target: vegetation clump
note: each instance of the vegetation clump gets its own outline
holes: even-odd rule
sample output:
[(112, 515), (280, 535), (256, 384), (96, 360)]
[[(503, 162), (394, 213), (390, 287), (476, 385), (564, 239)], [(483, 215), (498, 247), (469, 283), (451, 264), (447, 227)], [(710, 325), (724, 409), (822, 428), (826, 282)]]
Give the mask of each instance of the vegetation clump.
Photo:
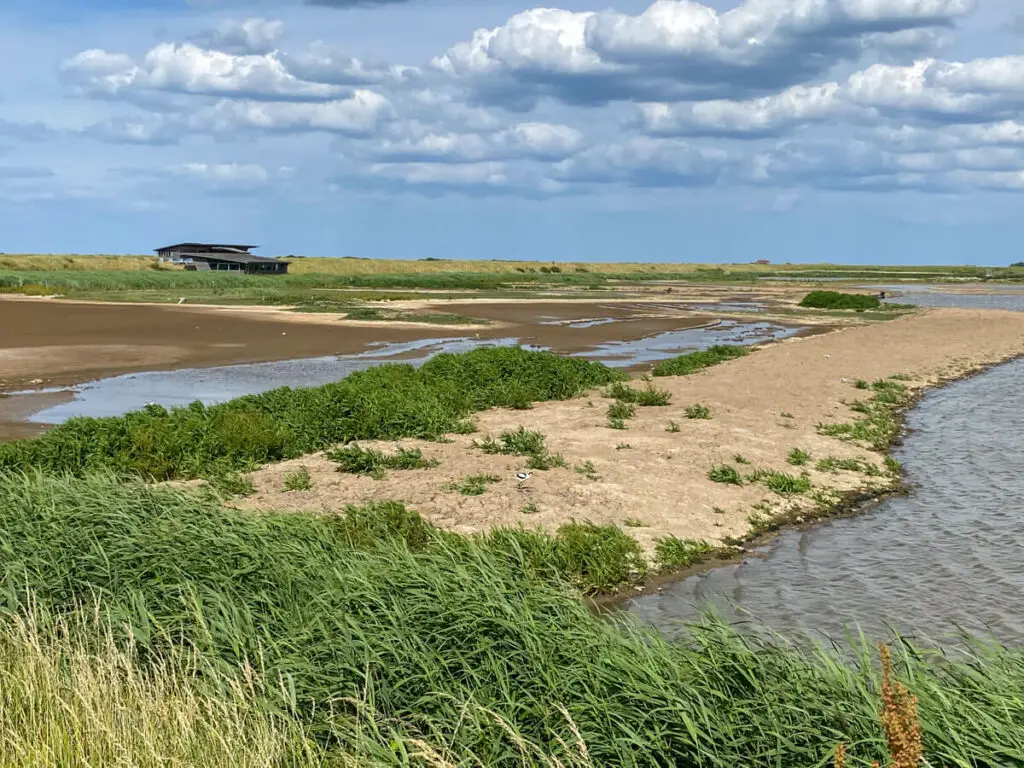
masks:
[(466, 425), (470, 414), (495, 406), (526, 407), (533, 401), (570, 399), (593, 387), (607, 385), (625, 376), (601, 364), (513, 347), (488, 347), (461, 354), (440, 354), (418, 368), (407, 364), (388, 364), (352, 374), (339, 382), (308, 389), (282, 388), (208, 407), (199, 402), (169, 410), (156, 405), (118, 417), (72, 419), (36, 438), (0, 444), (0, 469), (38, 469), (79, 474), (99, 468), (138, 473), (155, 480), (190, 479), (241, 470), (359, 440), (435, 439)]
[(657, 539), (655, 546), (656, 559), (663, 569), (683, 569), (707, 561), (717, 550), (705, 541), (697, 540), (684, 540), (674, 536), (667, 536)]
[(564, 457), (559, 453), (551, 453), (546, 445), (545, 436), (539, 432), (525, 429), (521, 426), (515, 430), (502, 432), (497, 441), (489, 437), (475, 443), (478, 448), (489, 454), (499, 454), (528, 457), (527, 468), (541, 470), (548, 470), (555, 467), (563, 468), (568, 466)]
[(739, 472), (733, 467), (726, 465), (720, 465), (710, 470), (707, 477), (712, 481), (718, 483), (735, 485), (739, 486), (743, 485), (743, 479)]
[(621, 382), (615, 382), (604, 393), (605, 397), (612, 398), (625, 403), (635, 404), (641, 406), (664, 406), (669, 404), (671, 400), (671, 393), (655, 388), (650, 383), (642, 390), (635, 389)]
[(688, 406), (685, 411), (686, 418), (697, 420), (708, 420), (712, 418), (710, 407), (700, 404), (693, 404), (695, 405)]
[(388, 470), (409, 470), (433, 468), (439, 465), (438, 460), (424, 458), (420, 449), (411, 449), (399, 448), (396, 453), (389, 455), (377, 450), (365, 449), (353, 444), (326, 452), (327, 458), (336, 463), (338, 472), (371, 476), (375, 479), (382, 479)]
[(465, 477), (460, 482), (454, 483), (448, 486), (449, 490), (456, 491), (465, 496), (479, 496), (484, 494), (489, 486), (500, 481), (498, 476), (490, 474), (478, 474)]
[(798, 448), (793, 448), (787, 456), (787, 463), (794, 466), (804, 466), (809, 462), (811, 457), (810, 453)]
[(305, 491), (312, 489), (312, 480), (309, 471), (304, 465), (297, 469), (286, 473), (284, 477), (284, 491), (289, 492)]
[(856, 458), (848, 458), (826, 457), (816, 462), (816, 470), (823, 472), (835, 473), (839, 471), (847, 471), (860, 473), (869, 476), (880, 476), (882, 473), (877, 466), (872, 463), (862, 459)]
[(655, 365), (652, 372), (654, 376), (671, 376), (688, 375), (717, 364), (748, 355), (749, 351), (746, 347), (731, 345), (714, 345), (705, 350), (682, 355), (662, 361)]
[[(436, 755), (433, 765), (587, 766), (620, 765), (824, 765), (839, 743), (851, 745), (859, 765), (894, 764), (896, 752), (923, 765), (972, 765), (998, 754), (1012, 765), (1024, 752), (1021, 730), (1024, 653), (980, 644), (962, 657), (936, 654), (902, 639), (883, 684), (869, 649), (847, 657), (708, 622), (672, 641), (638, 624), (594, 615), (571, 587), (605, 591), (640, 577), (648, 566), (636, 541), (617, 528), (573, 523), (551, 535), (515, 528), (467, 538), (439, 532), (398, 503), (348, 509), (343, 516), (237, 513), (195, 493), (96, 475), (77, 478), (4, 473), (0, 478), (0, 692), (0, 735), (24, 764), (159, 765), (178, 758), (181, 765), (356, 765), (374, 768), (420, 764), (409, 755)], [(52, 617), (97, 616), (119, 653), (117, 670), (100, 677), (107, 643), (102, 636), (56, 631), (25, 641), (10, 620), (29, 613)], [(65, 636), (81, 642), (88, 653), (71, 657), (53, 644)], [(20, 660), (42, 648), (53, 674)], [(897, 710), (915, 715), (883, 725), (883, 714)], [(89, 759), (61, 758), (71, 750), (88, 750)], [(186, 661), (183, 678), (174, 677), (176, 659)], [(83, 701), (98, 708), (79, 720)], [(132, 698), (124, 686), (146, 685)], [(897, 742), (897, 732), (916, 737)]]
[(867, 443), (873, 450), (884, 451), (890, 447), (899, 435), (900, 427), (898, 413), (910, 403), (912, 396), (906, 386), (894, 380), (877, 380), (869, 386), (874, 393), (870, 400), (853, 404), (852, 408), (864, 416), (851, 423), (835, 424), (820, 424), (817, 430), (822, 434), (845, 440)]
[(805, 474), (797, 476), (769, 469), (758, 469), (747, 477), (748, 482), (761, 482), (774, 492), (781, 495), (790, 495), (806, 493), (811, 487), (810, 478)]
[(827, 309), (856, 310), (860, 311), (880, 308), (881, 302), (877, 296), (862, 294), (854, 294), (823, 290), (809, 292), (801, 301), (799, 306), (808, 308)]

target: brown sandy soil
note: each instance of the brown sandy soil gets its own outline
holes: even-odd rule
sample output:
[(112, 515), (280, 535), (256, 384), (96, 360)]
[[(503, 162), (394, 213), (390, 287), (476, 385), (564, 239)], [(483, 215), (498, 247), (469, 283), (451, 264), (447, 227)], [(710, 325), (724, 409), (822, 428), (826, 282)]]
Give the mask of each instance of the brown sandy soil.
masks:
[[(706, 475), (717, 464), (731, 464), (744, 473), (763, 467), (798, 474), (785, 460), (793, 447), (809, 451), (813, 457), (863, 458), (881, 467), (882, 455), (817, 433), (816, 424), (850, 420), (855, 414), (844, 404), (868, 395), (854, 388), (855, 379), (873, 380), (899, 374), (913, 376), (908, 386), (918, 389), (1024, 353), (1024, 313), (939, 308), (873, 325), (842, 329), (828, 334), (787, 340), (693, 376), (655, 379), (655, 385), (673, 394), (670, 406), (639, 408), (624, 432), (606, 427), (605, 409), (610, 402), (597, 393), (574, 401), (539, 404), (529, 411), (493, 410), (478, 415), (479, 434), (453, 437), (449, 443), (410, 441), (388, 444), (364, 443), (391, 451), (400, 445), (421, 448), (425, 456), (441, 461), (436, 469), (388, 473), (383, 481), (337, 473), (321, 454), (266, 467), (252, 475), (258, 493), (237, 503), (241, 508), (310, 510), (336, 514), (346, 505), (386, 499), (404, 501), (438, 526), (465, 533), (518, 524), (552, 529), (571, 519), (623, 525), (629, 518), (641, 524), (630, 531), (648, 547), (662, 534), (715, 541), (747, 534), (754, 506), (765, 504), (774, 512), (808, 510), (815, 503), (806, 496), (784, 498), (755, 483), (739, 487), (711, 482)], [(521, 487), (513, 478), (525, 459), (487, 455), (473, 446), (474, 440), (521, 426), (544, 433), (552, 451), (561, 452), (572, 466), (591, 461), (598, 476), (594, 481), (569, 468), (535, 473)], [(814, 488), (846, 491), (895, 482), (848, 473), (818, 473), (811, 463), (810, 474)], [(473, 474), (495, 474), (501, 479), (480, 497), (465, 497), (445, 486)], [(313, 489), (306, 492), (283, 492), (284, 475), (304, 465), (312, 475)], [(687, 420), (683, 410), (696, 402), (711, 407), (712, 420)], [(678, 434), (665, 431), (670, 419), (681, 425)], [(734, 464), (736, 453), (750, 461), (749, 467)], [(523, 508), (532, 503), (540, 512), (524, 515)]]

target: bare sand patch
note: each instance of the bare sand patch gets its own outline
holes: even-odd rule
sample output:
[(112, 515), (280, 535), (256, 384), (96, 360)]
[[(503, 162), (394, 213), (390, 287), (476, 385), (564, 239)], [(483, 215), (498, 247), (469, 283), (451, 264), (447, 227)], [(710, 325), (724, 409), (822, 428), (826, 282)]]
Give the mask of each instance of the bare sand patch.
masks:
[[(449, 444), (414, 441), (362, 444), (391, 451), (399, 447), (416, 447), (441, 463), (436, 469), (390, 472), (381, 480), (337, 473), (333, 464), (320, 454), (269, 466), (252, 475), (258, 493), (237, 503), (241, 508), (309, 510), (336, 514), (347, 505), (385, 499), (404, 501), (438, 526), (465, 534), (516, 524), (553, 529), (572, 519), (620, 525), (632, 522), (631, 532), (647, 546), (665, 534), (716, 542), (747, 534), (756, 505), (796, 512), (815, 503), (806, 495), (783, 498), (756, 482), (739, 487), (711, 482), (706, 475), (717, 464), (731, 464), (744, 473), (759, 467), (794, 473), (806, 469), (816, 489), (854, 490), (866, 487), (883, 488), (895, 481), (851, 472), (832, 474), (787, 465), (786, 456), (794, 447), (810, 452), (813, 458), (859, 458), (881, 467), (883, 457), (862, 447), (818, 434), (816, 424), (851, 420), (855, 415), (846, 404), (866, 396), (853, 382), (907, 374), (909, 388), (918, 390), (1024, 353), (1024, 313), (937, 308), (881, 324), (846, 328), (828, 334), (786, 340), (695, 375), (655, 379), (655, 385), (672, 393), (670, 406), (638, 408), (626, 431), (609, 429), (604, 413), (610, 401), (597, 394), (565, 402), (542, 403), (527, 411), (496, 409), (478, 415), (479, 433), (467, 436), (453, 435)], [(550, 449), (563, 454), (571, 467), (591, 462), (598, 477), (591, 479), (571, 468), (536, 472), (523, 484), (514, 479), (524, 459), (483, 454), (473, 441), (521, 426), (544, 433)], [(447, 486), (472, 474), (493, 474), (501, 479), (479, 497), (462, 496)], [(308, 468), (314, 485), (309, 492), (283, 492), (284, 475), (300, 466)], [(709, 406), (711, 420), (686, 419), (685, 407), (697, 403)], [(679, 424), (680, 432), (665, 431), (670, 419)], [(737, 453), (750, 465), (736, 465)]]

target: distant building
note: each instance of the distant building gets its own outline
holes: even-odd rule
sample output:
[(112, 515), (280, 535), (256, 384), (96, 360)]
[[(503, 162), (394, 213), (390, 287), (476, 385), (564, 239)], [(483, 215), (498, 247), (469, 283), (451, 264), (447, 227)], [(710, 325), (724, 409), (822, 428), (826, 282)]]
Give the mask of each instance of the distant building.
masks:
[(259, 246), (249, 245), (193, 243), (181, 243), (156, 249), (158, 259), (162, 262), (183, 265), (186, 270), (201, 271), (231, 271), (249, 274), (287, 274), (288, 262), (254, 255), (249, 252)]
[(753, 262), (757, 265), (768, 265), (771, 263), (770, 260), (766, 259), (760, 259)]

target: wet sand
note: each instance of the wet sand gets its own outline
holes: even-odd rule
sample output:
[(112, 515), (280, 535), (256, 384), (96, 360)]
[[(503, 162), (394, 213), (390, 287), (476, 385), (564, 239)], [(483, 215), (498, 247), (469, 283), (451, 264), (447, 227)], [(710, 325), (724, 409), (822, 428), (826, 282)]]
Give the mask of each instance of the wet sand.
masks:
[[(823, 335), (799, 337), (769, 345), (751, 355), (692, 376), (655, 379), (656, 385), (673, 393), (670, 406), (639, 408), (625, 431), (608, 428), (604, 412), (611, 401), (595, 395), (568, 402), (538, 404), (530, 411), (494, 410), (478, 415), (479, 434), (453, 437), (447, 444), (407, 441), (378, 445), (387, 450), (414, 446), (441, 463), (436, 469), (391, 473), (383, 480), (342, 475), (320, 454), (268, 467), (253, 475), (258, 494), (238, 503), (244, 508), (314, 510), (335, 514), (349, 504), (388, 499), (405, 501), (437, 525), (465, 534), (519, 523), (552, 529), (572, 519), (608, 524), (640, 523), (629, 530), (648, 547), (665, 534), (714, 542), (747, 535), (755, 508), (794, 515), (816, 504), (809, 496), (781, 497), (759, 484), (725, 485), (708, 480), (709, 469), (724, 463), (746, 473), (760, 467), (798, 474), (785, 458), (794, 447), (810, 452), (813, 458), (859, 458), (881, 468), (882, 455), (817, 433), (816, 424), (848, 421), (857, 415), (846, 405), (866, 395), (854, 386), (855, 379), (873, 380), (899, 374), (911, 376), (908, 388), (921, 389), (1024, 353), (1024, 313), (982, 310), (936, 309), (878, 324), (847, 328)], [(551, 450), (563, 453), (571, 466), (591, 461), (598, 477), (594, 481), (569, 468), (536, 473), (522, 486), (513, 478), (523, 459), (486, 455), (474, 447), (473, 440), (521, 426), (543, 432)], [(871, 478), (856, 472), (820, 473), (808, 465), (813, 488), (845, 492), (886, 487), (896, 482), (888, 477)], [(472, 474), (494, 474), (502, 478), (481, 497), (467, 497), (445, 489), (451, 483)], [(304, 465), (313, 477), (312, 491), (283, 493), (283, 475)], [(709, 406), (711, 420), (687, 420), (684, 409), (695, 402)], [(670, 419), (681, 425), (678, 434), (665, 431)], [(733, 462), (738, 453), (751, 463), (742, 467)]]

